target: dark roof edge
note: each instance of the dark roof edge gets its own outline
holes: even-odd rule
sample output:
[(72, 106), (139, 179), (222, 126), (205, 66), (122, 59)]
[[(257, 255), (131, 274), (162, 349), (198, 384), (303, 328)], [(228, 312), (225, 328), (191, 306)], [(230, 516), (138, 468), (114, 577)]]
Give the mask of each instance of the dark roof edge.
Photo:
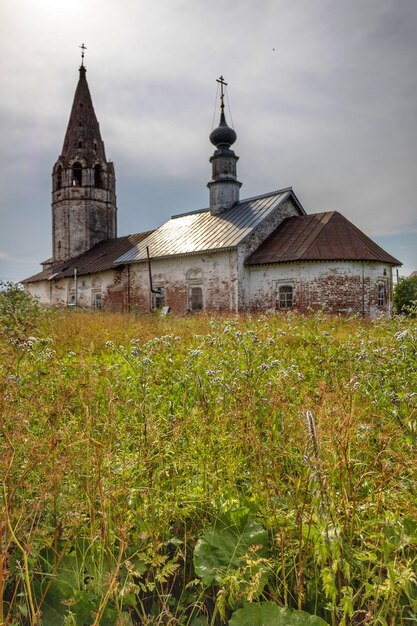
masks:
[(374, 259), (373, 260), (367, 259), (301, 259), (297, 259), (281, 261), (258, 262), (254, 263), (249, 262), (249, 257), (244, 263), (244, 265), (254, 267), (258, 266), (273, 265), (295, 264), (314, 263), (338, 263), (342, 262), (349, 263), (361, 263), (384, 264), (391, 265), (394, 267), (398, 267), (404, 264), (400, 262), (395, 263), (387, 261), (378, 260)]

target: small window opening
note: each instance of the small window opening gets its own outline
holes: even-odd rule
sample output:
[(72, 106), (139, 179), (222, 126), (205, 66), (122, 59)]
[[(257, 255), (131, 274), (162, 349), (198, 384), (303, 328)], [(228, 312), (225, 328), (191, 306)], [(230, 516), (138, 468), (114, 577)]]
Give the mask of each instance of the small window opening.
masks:
[(80, 127), (82, 126), (82, 122), (80, 120), (78, 123), (79, 128)]
[(377, 303), (379, 307), (384, 307), (386, 302), (386, 300), (385, 283), (381, 282), (380, 281), (377, 285)]
[(200, 287), (191, 287), (190, 293), (191, 299), (191, 310), (194, 311), (199, 311), (203, 310), (203, 297), (202, 288)]
[(56, 189), (58, 190), (62, 188), (62, 169), (61, 165), (60, 165), (57, 170), (56, 185)]
[(97, 151), (97, 143), (98, 142), (94, 141), (94, 151)]
[(58, 244), (57, 248), (58, 246), (58, 250), (61, 250), (61, 242), (59, 239)]
[(101, 165), (97, 164), (94, 168), (94, 184), (96, 188), (104, 188), (103, 171)]
[(79, 107), (80, 106), (81, 109), (83, 107), (83, 103), (80, 103)]
[(83, 147), (83, 143), (84, 142), (80, 141), (78, 143), (78, 148), (82, 148)]
[(76, 161), (73, 165), (72, 170), (72, 186), (82, 186), (82, 167), (80, 163)]
[(293, 307), (293, 287), (289, 285), (284, 285), (279, 287), (277, 303), (279, 309), (288, 309)]

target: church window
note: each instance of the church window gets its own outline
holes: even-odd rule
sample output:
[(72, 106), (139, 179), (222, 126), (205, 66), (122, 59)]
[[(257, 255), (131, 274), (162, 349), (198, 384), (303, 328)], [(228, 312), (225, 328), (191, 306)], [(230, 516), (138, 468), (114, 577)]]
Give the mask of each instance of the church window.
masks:
[(75, 162), (72, 167), (72, 186), (82, 186), (82, 167), (80, 163), (79, 162)]
[(104, 186), (103, 176), (103, 172), (102, 168), (100, 164), (97, 164), (94, 168), (94, 184), (96, 188), (103, 188)]
[(80, 120), (78, 123), (79, 128), (80, 127), (82, 126), (82, 122)]
[(157, 287), (152, 294), (152, 309), (159, 309), (163, 307), (165, 303), (165, 289), (162, 287)]
[(288, 309), (293, 307), (294, 301), (293, 287), (290, 285), (281, 285), (278, 290), (277, 308), (282, 309)]
[(84, 142), (80, 141), (78, 143), (78, 148), (82, 148), (83, 147), (83, 143)]
[(383, 282), (378, 282), (377, 285), (377, 303), (379, 307), (384, 307), (385, 305), (386, 296), (385, 291), (385, 283)]
[(203, 296), (202, 287), (196, 286), (190, 288), (190, 298), (191, 310), (195, 312), (203, 310)]
[(94, 141), (94, 151), (97, 151), (97, 143), (98, 142)]
[(99, 310), (103, 308), (103, 303), (102, 292), (100, 291), (96, 291), (93, 295), (93, 306), (95, 310)]

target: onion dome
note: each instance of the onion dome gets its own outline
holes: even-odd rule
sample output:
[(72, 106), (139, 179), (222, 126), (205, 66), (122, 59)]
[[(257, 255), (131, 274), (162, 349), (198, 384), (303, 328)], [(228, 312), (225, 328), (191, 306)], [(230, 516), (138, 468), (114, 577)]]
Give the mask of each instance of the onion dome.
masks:
[(225, 146), (229, 147), (236, 141), (237, 135), (235, 131), (227, 125), (224, 112), (223, 107), (222, 108), (219, 126), (212, 131), (209, 138), (211, 143), (216, 147), (221, 146)]

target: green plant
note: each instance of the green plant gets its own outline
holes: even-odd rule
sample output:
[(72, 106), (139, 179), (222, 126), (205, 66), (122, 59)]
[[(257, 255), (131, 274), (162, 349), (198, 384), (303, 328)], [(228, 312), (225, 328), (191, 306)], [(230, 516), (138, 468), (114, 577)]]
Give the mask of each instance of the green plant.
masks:
[(410, 315), (415, 317), (417, 314), (416, 310), (417, 304), (417, 275), (413, 275), (408, 277), (401, 277), (395, 286), (393, 296), (394, 309), (396, 313), (401, 313)]
[(36, 326), (42, 311), (37, 299), (32, 296), (27, 292), (18, 284), (10, 282), (0, 282), (0, 334), (4, 334), (15, 339), (25, 339)]

